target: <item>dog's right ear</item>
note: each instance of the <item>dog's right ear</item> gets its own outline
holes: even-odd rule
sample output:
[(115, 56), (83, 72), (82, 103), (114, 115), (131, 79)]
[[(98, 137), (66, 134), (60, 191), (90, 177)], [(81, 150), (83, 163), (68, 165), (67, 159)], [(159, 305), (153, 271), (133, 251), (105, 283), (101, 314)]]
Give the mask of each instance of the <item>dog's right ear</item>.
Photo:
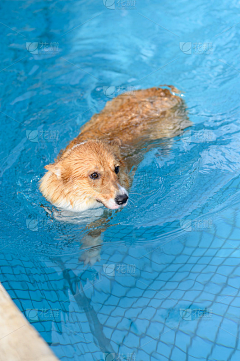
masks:
[(109, 142), (110, 146), (111, 146), (116, 157), (117, 157), (120, 164), (120, 165), (125, 167), (125, 164), (121, 156), (121, 152), (120, 148), (122, 144), (122, 142), (119, 138), (115, 138)]
[(114, 139), (110, 141), (110, 145), (114, 147), (115, 146), (116, 148), (116, 146), (120, 147), (122, 144), (122, 142), (119, 138), (115, 137)]
[(46, 165), (44, 168), (48, 170), (49, 171), (50, 171), (56, 175), (59, 180), (61, 177), (61, 167), (57, 164), (48, 164), (50, 165)]
[(114, 139), (108, 142), (108, 143), (112, 149), (115, 155), (119, 157), (121, 157), (120, 152), (120, 147), (122, 144), (121, 140), (118, 138), (114, 138)]

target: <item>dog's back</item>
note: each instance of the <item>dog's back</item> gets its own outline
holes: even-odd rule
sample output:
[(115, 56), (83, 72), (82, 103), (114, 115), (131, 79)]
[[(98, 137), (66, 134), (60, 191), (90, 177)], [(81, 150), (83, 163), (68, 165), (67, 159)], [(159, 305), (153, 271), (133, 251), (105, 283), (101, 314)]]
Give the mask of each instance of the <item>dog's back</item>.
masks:
[(191, 125), (186, 113), (185, 104), (181, 97), (174, 94), (179, 92), (176, 88), (169, 86), (171, 91), (167, 88), (153, 88), (142, 90), (137, 90), (121, 94), (114, 99), (108, 102), (103, 110), (98, 114), (93, 115), (90, 121), (85, 124), (81, 130), (80, 134), (69, 144), (66, 150), (70, 149), (76, 144), (89, 139), (104, 139), (112, 140), (118, 138), (125, 145), (129, 145), (135, 148), (143, 142), (164, 138), (169, 138), (180, 134), (182, 130)]

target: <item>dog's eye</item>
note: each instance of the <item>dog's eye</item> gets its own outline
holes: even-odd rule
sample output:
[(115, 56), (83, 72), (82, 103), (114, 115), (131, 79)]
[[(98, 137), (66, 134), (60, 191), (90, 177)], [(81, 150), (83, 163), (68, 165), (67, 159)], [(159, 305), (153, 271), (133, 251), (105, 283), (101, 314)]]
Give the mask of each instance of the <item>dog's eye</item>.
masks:
[(96, 172), (95, 172), (91, 174), (90, 177), (92, 179), (97, 179), (99, 176), (100, 175)]
[(115, 169), (115, 173), (118, 174), (119, 172), (119, 166), (116, 166)]

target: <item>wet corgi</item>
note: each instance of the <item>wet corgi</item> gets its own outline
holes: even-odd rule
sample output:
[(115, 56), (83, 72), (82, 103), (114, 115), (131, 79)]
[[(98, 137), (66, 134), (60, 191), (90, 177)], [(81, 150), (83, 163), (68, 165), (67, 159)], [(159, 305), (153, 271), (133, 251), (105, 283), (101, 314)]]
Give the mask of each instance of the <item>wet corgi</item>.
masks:
[(186, 113), (185, 105), (176, 88), (170, 86), (166, 88), (152, 88), (144, 90), (138, 90), (122, 94), (107, 103), (105, 107), (99, 114), (95, 114), (88, 123), (83, 126), (80, 133), (59, 155), (54, 163), (44, 166), (48, 171), (40, 181), (40, 190), (46, 199), (58, 208), (65, 210), (79, 212), (95, 207), (99, 207), (99, 203), (110, 209), (116, 209), (126, 206), (128, 201), (128, 191), (130, 180), (128, 174), (131, 169), (135, 169), (143, 157), (145, 152), (156, 145), (156, 140), (164, 138), (170, 138), (180, 134), (182, 130), (191, 125)]

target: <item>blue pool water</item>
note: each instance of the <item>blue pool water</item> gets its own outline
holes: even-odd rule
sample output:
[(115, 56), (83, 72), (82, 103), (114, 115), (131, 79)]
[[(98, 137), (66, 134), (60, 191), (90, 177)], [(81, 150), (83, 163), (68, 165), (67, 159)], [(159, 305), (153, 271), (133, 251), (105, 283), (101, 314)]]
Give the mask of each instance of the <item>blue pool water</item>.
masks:
[[(2, 0), (1, 5), (1, 70), (1, 126), (0, 169), (1, 198), (0, 203), (1, 238), (0, 255), (1, 281), (16, 304), (62, 361), (107, 360), (235, 361), (240, 359), (239, 327), (240, 317), (239, 289), (240, 275), (239, 257), (240, 227), (239, 207), (240, 203), (239, 41), (240, 37), (240, 2), (223, 0), (219, 3), (207, 1), (115, 1), (14, 1)], [(103, 235), (103, 242), (93, 254), (81, 246), (85, 227), (81, 222), (69, 223), (56, 220), (39, 205), (49, 206), (40, 193), (37, 186), (47, 164), (77, 135), (81, 126), (104, 107), (107, 101), (123, 91), (156, 86), (161, 84), (173, 84), (182, 91), (193, 127), (177, 137), (147, 153), (137, 172), (130, 193), (130, 203), (123, 211), (109, 214), (109, 221), (111, 225)], [(92, 264), (84, 265), (87, 253), (92, 260)]]

